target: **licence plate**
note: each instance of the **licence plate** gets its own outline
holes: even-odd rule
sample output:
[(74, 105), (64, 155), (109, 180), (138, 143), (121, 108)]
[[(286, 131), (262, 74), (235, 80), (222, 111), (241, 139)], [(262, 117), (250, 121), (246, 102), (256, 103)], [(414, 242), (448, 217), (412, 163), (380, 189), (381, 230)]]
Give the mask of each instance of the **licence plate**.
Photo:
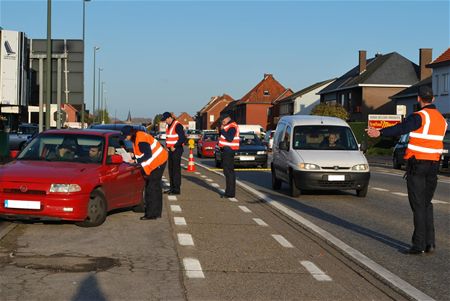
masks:
[(22, 209), (40, 209), (41, 207), (41, 202), (39, 201), (34, 201), (16, 200), (5, 200), (4, 202), (4, 206), (5, 208)]
[(345, 175), (328, 175), (328, 181), (345, 181)]
[(253, 156), (241, 156), (239, 157), (240, 161), (254, 161), (255, 159), (255, 157)]

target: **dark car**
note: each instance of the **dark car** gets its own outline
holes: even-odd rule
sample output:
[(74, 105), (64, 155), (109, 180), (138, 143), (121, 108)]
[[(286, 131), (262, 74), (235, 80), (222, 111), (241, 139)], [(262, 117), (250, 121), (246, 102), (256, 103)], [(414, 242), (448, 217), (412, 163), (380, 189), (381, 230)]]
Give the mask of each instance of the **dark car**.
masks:
[[(239, 150), (237, 150), (235, 154), (234, 165), (237, 166), (260, 166), (267, 169), (267, 161), (268, 157), (267, 152), (267, 148), (255, 133), (251, 132), (252, 133), (240, 133), (240, 145)], [(222, 165), (221, 153), (216, 145), (215, 154), (215, 163), (216, 167), (221, 167)]]
[[(121, 131), (123, 127), (127, 126), (128, 124), (94, 124), (88, 127), (91, 129), (95, 129), (112, 130)], [(147, 132), (146, 128), (142, 125), (130, 124), (131, 126), (135, 129), (141, 131)]]
[[(397, 143), (394, 147), (393, 152), (393, 169), (401, 169), (402, 165), (406, 164), (404, 157), (405, 153), (409, 140), (409, 134), (404, 134), (406, 135), (402, 135)], [(450, 147), (450, 129), (448, 129), (445, 134), (443, 142), (444, 144), (444, 152), (441, 157), (442, 161), (442, 167), (447, 169), (450, 157), (449, 151)]]
[(10, 132), (9, 137), (9, 149), (12, 150), (22, 150), (26, 144), (28, 144), (33, 137), (38, 133), (38, 126), (37, 124), (27, 123), (22, 123), (24, 124), (20, 124), (17, 131)]

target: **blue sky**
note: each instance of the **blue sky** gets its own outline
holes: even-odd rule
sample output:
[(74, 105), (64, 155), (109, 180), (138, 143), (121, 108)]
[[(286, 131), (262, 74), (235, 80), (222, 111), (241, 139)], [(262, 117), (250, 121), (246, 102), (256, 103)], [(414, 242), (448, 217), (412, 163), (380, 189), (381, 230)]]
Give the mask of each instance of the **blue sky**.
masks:
[[(97, 53), (97, 66), (103, 67), (102, 78), (105, 82), (109, 113), (125, 120), (129, 109), (133, 117), (151, 117), (164, 111), (195, 113), (207, 103), (211, 96), (227, 93), (237, 100), (243, 96), (263, 78), (264, 73), (271, 73), (286, 87), (297, 91), (313, 83), (341, 75), (358, 63), (358, 49), (366, 50), (369, 59), (378, 52), (387, 53), (395, 51), (418, 64), (419, 48), (433, 48), (433, 60), (449, 47), (449, 20), (450, 10), (448, 1), (224, 1), (119, 1), (94, 0), (86, 3), (86, 105), (92, 109), (92, 69), (94, 44), (102, 48)], [(30, 38), (46, 38), (47, 1), (0, 0), (0, 26), (6, 29), (22, 31)], [(52, 38), (82, 39), (82, 0), (52, 0)]]

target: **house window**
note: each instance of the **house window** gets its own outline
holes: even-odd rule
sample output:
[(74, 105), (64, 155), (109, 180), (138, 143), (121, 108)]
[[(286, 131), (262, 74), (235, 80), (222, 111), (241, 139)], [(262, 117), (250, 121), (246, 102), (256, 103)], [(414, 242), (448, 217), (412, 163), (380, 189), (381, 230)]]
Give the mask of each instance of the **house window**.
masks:
[(348, 95), (348, 99), (351, 100), (351, 92), (349, 92)]
[(210, 115), (210, 122), (214, 122), (215, 120), (214, 115)]
[(443, 77), (442, 93), (443, 94), (448, 94), (449, 82), (449, 74), (447, 73), (445, 74), (443, 74), (442, 79)]
[(345, 95), (343, 94), (341, 94), (340, 105), (343, 106), (344, 106), (345, 102)]
[(268, 90), (264, 90), (263, 94), (265, 95), (263, 96), (270, 96), (270, 94)]
[(437, 96), (439, 92), (439, 75), (435, 75), (434, 79), (435, 78), (433, 85), (434, 95)]

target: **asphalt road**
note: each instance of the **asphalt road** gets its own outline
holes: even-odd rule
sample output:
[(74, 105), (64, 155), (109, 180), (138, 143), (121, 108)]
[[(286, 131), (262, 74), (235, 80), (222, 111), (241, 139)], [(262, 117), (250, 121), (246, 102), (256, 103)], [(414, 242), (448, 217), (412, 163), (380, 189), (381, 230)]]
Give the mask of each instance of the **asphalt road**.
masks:
[[(286, 206), (359, 251), (423, 292), (437, 300), (450, 300), (450, 289), (447, 282), (450, 277), (450, 222), (449, 218), (450, 208), (450, 177), (440, 176), (437, 189), (434, 198), (434, 210), (437, 250), (435, 254), (423, 256), (412, 256), (401, 253), (409, 248), (413, 227), (412, 214), (407, 197), (406, 185), (403, 175), (404, 171), (380, 167), (371, 167), (370, 189), (366, 198), (357, 198), (354, 191), (314, 191), (306, 192), (297, 198), (290, 197), (288, 193), (288, 187), (284, 182), (281, 191), (275, 191), (271, 189), (271, 172), (257, 169), (237, 171), (238, 179)], [(200, 162), (214, 169), (214, 159), (195, 159)]]

